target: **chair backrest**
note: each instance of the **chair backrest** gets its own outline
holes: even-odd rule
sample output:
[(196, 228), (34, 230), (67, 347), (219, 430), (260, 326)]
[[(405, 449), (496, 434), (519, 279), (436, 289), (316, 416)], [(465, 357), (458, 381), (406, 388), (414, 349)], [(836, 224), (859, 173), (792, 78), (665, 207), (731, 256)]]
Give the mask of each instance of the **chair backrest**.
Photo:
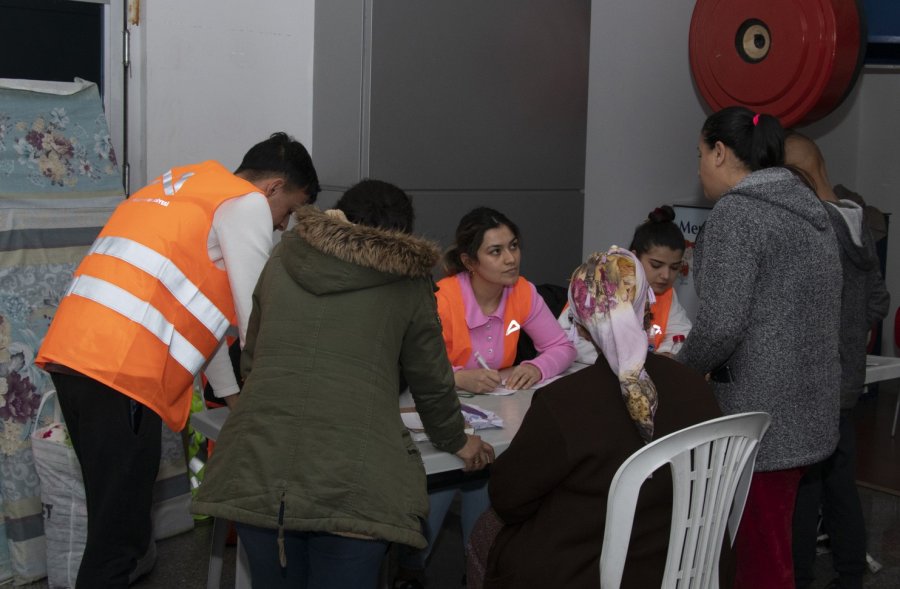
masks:
[(643, 483), (655, 470), (667, 463), (671, 464), (673, 485), (673, 502), (671, 531), (662, 588), (718, 588), (719, 560), (726, 522), (733, 542), (745, 503), (760, 441), (771, 421), (767, 413), (753, 412), (713, 419), (670, 434), (648, 444), (629, 457), (618, 470), (611, 483), (600, 563), (601, 589), (619, 589), (629, 544), (638, 494)]

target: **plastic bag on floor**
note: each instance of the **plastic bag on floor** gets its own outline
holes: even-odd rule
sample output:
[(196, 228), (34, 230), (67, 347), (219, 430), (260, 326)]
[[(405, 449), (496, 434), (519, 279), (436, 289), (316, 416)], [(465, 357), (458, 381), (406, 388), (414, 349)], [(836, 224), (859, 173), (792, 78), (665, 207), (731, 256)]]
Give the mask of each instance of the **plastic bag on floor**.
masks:
[(41, 483), (41, 497), (45, 534), (48, 581), (51, 588), (66, 588), (74, 586), (84, 549), (87, 532), (87, 514), (81, 470), (55, 398), (56, 390), (50, 390), (43, 395), (35, 420), (35, 427), (40, 423), (40, 417), (46, 403), (52, 398), (54, 409), (52, 421), (42, 427), (36, 427), (31, 435), (32, 450), (36, 469)]

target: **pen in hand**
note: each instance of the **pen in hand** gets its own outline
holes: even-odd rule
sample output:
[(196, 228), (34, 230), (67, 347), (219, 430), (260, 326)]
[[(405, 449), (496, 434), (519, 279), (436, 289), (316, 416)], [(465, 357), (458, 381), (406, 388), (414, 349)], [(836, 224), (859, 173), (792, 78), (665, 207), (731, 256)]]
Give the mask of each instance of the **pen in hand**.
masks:
[(484, 358), (478, 351), (474, 351), (472, 355), (478, 364), (479, 369), (463, 370), (456, 373), (455, 379), (457, 388), (477, 394), (487, 393), (495, 390), (500, 385), (502, 380), (498, 371), (492, 369)]

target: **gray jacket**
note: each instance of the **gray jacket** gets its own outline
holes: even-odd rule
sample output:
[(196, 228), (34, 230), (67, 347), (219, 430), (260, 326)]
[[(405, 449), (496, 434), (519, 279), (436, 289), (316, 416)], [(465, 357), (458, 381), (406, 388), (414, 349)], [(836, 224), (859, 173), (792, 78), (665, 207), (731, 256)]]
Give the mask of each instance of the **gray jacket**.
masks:
[(718, 200), (697, 239), (695, 254), (695, 284), (700, 301), (697, 319), (678, 359), (705, 374), (727, 365), (732, 382), (713, 382), (715, 394), (724, 414), (763, 410), (772, 415), (772, 424), (762, 443), (756, 465), (756, 471), (780, 470), (816, 463), (831, 454), (838, 440), (840, 373), (838, 346), (841, 269), (837, 242), (825, 207), (804, 184), (785, 168), (771, 168), (752, 173)]
[(890, 298), (878, 267), (878, 260), (870, 232), (863, 220), (863, 209), (857, 204), (847, 200), (842, 200), (836, 203), (827, 203), (826, 207), (839, 243), (843, 280), (841, 304), (841, 326), (839, 347), (841, 363), (841, 409), (850, 409), (855, 406), (864, 386), (865, 372), (865, 356), (868, 334), (874, 323), (887, 316)]

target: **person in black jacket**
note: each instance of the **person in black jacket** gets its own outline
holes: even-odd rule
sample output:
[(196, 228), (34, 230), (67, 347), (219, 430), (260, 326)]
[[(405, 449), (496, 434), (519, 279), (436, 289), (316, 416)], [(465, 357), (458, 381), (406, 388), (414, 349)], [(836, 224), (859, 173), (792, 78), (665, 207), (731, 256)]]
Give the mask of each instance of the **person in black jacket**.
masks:
[(809, 467), (800, 483), (793, 521), (793, 546), (796, 589), (805, 589), (813, 583), (819, 508), (822, 508), (823, 528), (829, 534), (834, 568), (838, 575), (836, 588), (845, 589), (860, 589), (866, 566), (866, 539), (865, 524), (856, 485), (856, 441), (852, 412), (864, 387), (866, 350), (869, 330), (888, 313), (890, 297), (881, 275), (872, 238), (867, 228), (862, 207), (852, 201), (839, 199), (830, 185), (823, 155), (814, 142), (801, 134), (792, 131), (785, 141), (785, 162), (805, 173), (825, 206), (839, 243), (842, 272), (841, 325), (840, 333), (841, 391), (840, 433), (837, 449), (824, 460)]

